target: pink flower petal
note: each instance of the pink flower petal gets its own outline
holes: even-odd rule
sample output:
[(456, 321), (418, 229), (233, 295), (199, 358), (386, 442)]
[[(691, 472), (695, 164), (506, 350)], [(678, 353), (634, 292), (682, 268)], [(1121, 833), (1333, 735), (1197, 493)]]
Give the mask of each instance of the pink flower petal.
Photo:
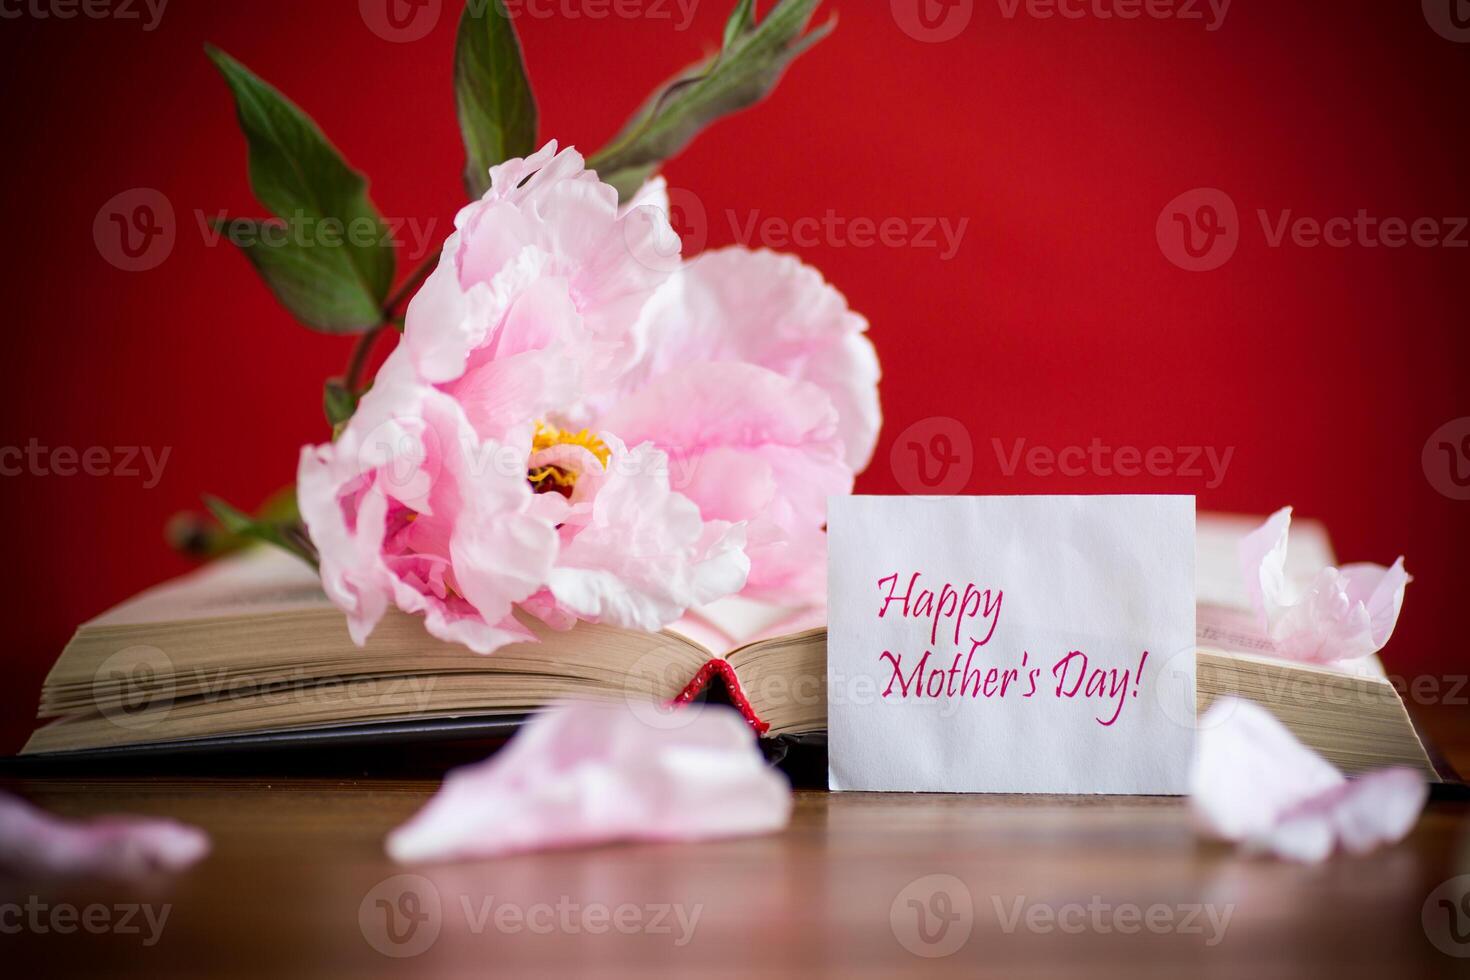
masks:
[(1190, 794), (1197, 814), (1209, 830), (1223, 839), (1238, 841), (1266, 832), (1292, 807), (1343, 784), (1345, 778), (1325, 760), (1301, 744), (1268, 711), (1252, 702), (1229, 698), (1217, 700), (1200, 721)]
[[(471, 421), (483, 437), (504, 438), (502, 429), (514, 406), (529, 418), (540, 418), (553, 406), (567, 421), (578, 421), (581, 387), (602, 389), (612, 385), (638, 354), (633, 328), (643, 304), (670, 271), (640, 259), (641, 253), (677, 240), (661, 210), (619, 208), (616, 189), (599, 181), (574, 148), (558, 151), (554, 140), (531, 157), (507, 161), (491, 170), (492, 188), (460, 212), (437, 268), (409, 305), (403, 341), (419, 374), (428, 383), (448, 386), (464, 377), (464, 396)], [(472, 380), (476, 367), (533, 352), (555, 355), (554, 360), (523, 357), (520, 362), (556, 389), (544, 389), (529, 383), (503, 393), (509, 374)], [(658, 201), (661, 182), (647, 188), (648, 201)]]
[(882, 419), (877, 388), (880, 372), (876, 353), (866, 334), (867, 321), (848, 307), (846, 299), (814, 269), (793, 256), (733, 247), (704, 253), (683, 266), (650, 298), (637, 325), (645, 359), (630, 377), (640, 384), (700, 362), (742, 362), (761, 366), (788, 378), (810, 382), (825, 391), (838, 414), (838, 437), (844, 445), (844, 458), (851, 471), (861, 472), (871, 459)]
[(749, 728), (735, 711), (721, 707), (689, 707), (690, 716), (679, 724), (649, 725), (624, 704), (575, 703), (553, 708), (533, 720), (500, 753), (483, 762), (451, 772), (437, 795), (415, 816), (388, 836), (387, 852), (395, 861), (406, 862), (491, 857), (520, 852), (622, 841), (687, 841), (775, 832), (787, 824), (792, 806), (791, 791), (784, 777), (766, 765)]
[(158, 871), (177, 872), (201, 860), (210, 850), (210, 840), (203, 831), (170, 820), (127, 817), (107, 817), (87, 822), (71, 821), (52, 816), (15, 797), (0, 792), (0, 869), (26, 875), (94, 876), (127, 879), (141, 878)]
[(751, 570), (744, 595), (791, 604), (816, 598), (821, 590), (825, 556), (826, 501), (829, 496), (850, 493), (854, 480), (837, 433), (837, 415), (827, 394), (815, 384), (789, 379), (758, 365), (731, 362), (694, 364), (655, 380), (611, 410), (599, 425), (635, 446), (649, 440), (669, 455), (673, 488), (697, 503), (704, 518), (746, 523)]
[(1325, 859), (1337, 845), (1353, 855), (1367, 853), (1381, 845), (1399, 842), (1413, 827), (1428, 797), (1428, 787), (1417, 772), (1404, 768), (1388, 768), (1367, 774), (1306, 801), (1286, 813), (1277, 824), (1255, 842), (1255, 846), (1287, 859), (1311, 863)]
[(1262, 627), (1282, 657), (1320, 664), (1366, 657), (1383, 648), (1391, 636), (1401, 609), (1405, 589), (1410, 580), (1400, 557), (1390, 569), (1368, 562), (1321, 569), (1305, 591), (1288, 582), (1285, 569), (1292, 510), (1288, 507), (1278, 511), (1240, 543), (1240, 560), (1248, 595)]
[(1428, 789), (1419, 774), (1403, 768), (1382, 769), (1349, 782), (1327, 761), (1303, 745), (1265, 709), (1249, 701), (1227, 698), (1218, 700), (1201, 719), (1191, 783), (1191, 803), (1196, 819), (1207, 834), (1286, 859), (1304, 862), (1320, 862), (1339, 847), (1355, 854), (1401, 840), (1412, 828), (1427, 798)]
[(678, 620), (686, 610), (741, 590), (751, 566), (743, 550), (745, 528), (725, 521), (705, 521), (695, 503), (670, 488), (668, 458), (649, 443), (629, 450), (610, 433), (604, 437), (612, 451), (605, 480), (592, 501), (580, 527), (564, 527), (568, 539), (548, 580), (549, 588), (559, 605), (585, 620), (654, 632)]
[(645, 182), (630, 200), (621, 205), (619, 214), (621, 218), (640, 208), (650, 208), (667, 216), (670, 209), (670, 198), (666, 178), (661, 175), (656, 175)]

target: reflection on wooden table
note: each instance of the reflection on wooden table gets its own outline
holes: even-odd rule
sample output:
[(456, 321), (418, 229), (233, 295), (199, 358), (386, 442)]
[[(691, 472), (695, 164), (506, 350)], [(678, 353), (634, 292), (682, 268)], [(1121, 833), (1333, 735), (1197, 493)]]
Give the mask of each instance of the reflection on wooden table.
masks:
[[(719, 973), (892, 973), (1049, 976), (1067, 970), (1135, 976), (1463, 975), (1470, 944), (1470, 803), (1433, 801), (1410, 839), (1397, 847), (1312, 868), (1250, 859), (1194, 836), (1183, 801), (1167, 799), (799, 794), (793, 823), (779, 836), (693, 845), (617, 846), (446, 866), (396, 867), (383, 856), (382, 839), (435, 789), (434, 781), (229, 778), (80, 780), (11, 780), (6, 787), (67, 816), (122, 812), (168, 815), (205, 827), (215, 837), (215, 854), (188, 874), (139, 886), (0, 881), (0, 947), (11, 975), (86, 972), (274, 976), (411, 972), (416, 974)], [(1470, 720), (1462, 709), (1434, 714), (1430, 730), (1462, 772), (1470, 758)]]

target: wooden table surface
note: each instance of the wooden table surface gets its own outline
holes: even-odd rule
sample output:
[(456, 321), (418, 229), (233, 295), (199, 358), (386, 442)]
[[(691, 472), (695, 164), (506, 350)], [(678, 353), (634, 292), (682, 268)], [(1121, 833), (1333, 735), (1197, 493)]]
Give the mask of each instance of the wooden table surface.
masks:
[[(480, 976), (792, 974), (1055, 976), (1071, 972), (1135, 977), (1470, 976), (1470, 945), (1470, 803), (1433, 801), (1408, 841), (1368, 856), (1306, 867), (1242, 857), (1193, 835), (1183, 801), (1166, 799), (878, 795), (800, 791), (792, 825), (780, 835), (697, 845), (617, 846), (454, 865), (397, 868), (383, 856), (382, 838), (433, 792), (433, 781), (288, 779), (13, 779), (3, 785), (57, 812), (75, 816), (120, 812), (169, 815), (207, 828), (216, 842), (212, 857), (185, 874), (141, 885), (0, 881), (0, 953), (7, 976), (89, 974), (289, 976), (382, 974)], [(1437, 719), (1433, 731), (1463, 772), (1470, 757), (1470, 729), (1461, 715)]]

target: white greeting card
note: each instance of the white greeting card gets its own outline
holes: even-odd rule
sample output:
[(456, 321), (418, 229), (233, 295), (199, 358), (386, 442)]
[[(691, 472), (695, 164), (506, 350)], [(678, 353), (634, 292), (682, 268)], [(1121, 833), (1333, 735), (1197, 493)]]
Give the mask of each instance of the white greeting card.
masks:
[(1195, 503), (1191, 496), (855, 497), (829, 500), (829, 777), (832, 790), (1113, 794), (1181, 794), (1186, 792), (1195, 728)]

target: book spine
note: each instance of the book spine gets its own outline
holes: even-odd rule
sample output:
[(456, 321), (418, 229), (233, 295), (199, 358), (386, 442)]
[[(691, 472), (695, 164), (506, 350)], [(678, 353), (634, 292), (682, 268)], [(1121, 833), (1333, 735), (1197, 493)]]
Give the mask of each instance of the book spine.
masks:
[(756, 715), (746, 696), (735, 672), (729, 663), (721, 659), (712, 659), (703, 666), (680, 694), (673, 699), (673, 704), (686, 704), (691, 702), (707, 688), (715, 676), (719, 676), (724, 684), (731, 702), (757, 734), (763, 736), (768, 732), (770, 726)]

